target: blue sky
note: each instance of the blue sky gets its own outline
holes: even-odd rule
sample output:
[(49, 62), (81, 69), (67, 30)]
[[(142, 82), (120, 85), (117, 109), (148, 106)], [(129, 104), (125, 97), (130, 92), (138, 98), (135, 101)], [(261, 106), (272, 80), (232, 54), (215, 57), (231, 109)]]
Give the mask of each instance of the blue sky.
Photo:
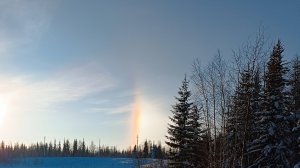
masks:
[(68, 0), (38, 1), (2, 0), (0, 4), (0, 136), (6, 141), (14, 143), (18, 141), (28, 143), (42, 140), (44, 135), (48, 140), (68, 138), (72, 139), (76, 138), (97, 141), (100, 137), (103, 144), (124, 147), (131, 144), (132, 134), (132, 112), (138, 99), (141, 109), (140, 127), (138, 131), (142, 140), (147, 139), (164, 141), (170, 109), (184, 75), (192, 72), (191, 64), (195, 58), (199, 58), (203, 64), (207, 63), (216, 53), (219, 48), (226, 59), (230, 59), (232, 52), (248, 40), (254, 38), (260, 26), (264, 27), (266, 37), (272, 42), (278, 38), (282, 39), (286, 49), (285, 54), (287, 60), (300, 52), (300, 2), (296, 1), (253, 1), (249, 2), (231, 1), (179, 1), (175, 0), (159, 1), (124, 1), (92, 0), (86, 1)]

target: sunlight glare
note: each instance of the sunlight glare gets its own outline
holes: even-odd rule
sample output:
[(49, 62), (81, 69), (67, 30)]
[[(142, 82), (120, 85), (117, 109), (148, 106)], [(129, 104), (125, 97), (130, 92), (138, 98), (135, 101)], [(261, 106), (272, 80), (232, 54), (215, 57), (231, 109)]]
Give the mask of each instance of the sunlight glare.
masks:
[(131, 140), (131, 144), (135, 144), (136, 140), (137, 135), (138, 136), (140, 129), (140, 117), (141, 109), (140, 100), (138, 96), (136, 95), (135, 94), (134, 106), (133, 104), (132, 119), (132, 125)]
[(7, 105), (6, 101), (1, 98), (0, 99), (0, 124), (2, 122), (7, 111)]

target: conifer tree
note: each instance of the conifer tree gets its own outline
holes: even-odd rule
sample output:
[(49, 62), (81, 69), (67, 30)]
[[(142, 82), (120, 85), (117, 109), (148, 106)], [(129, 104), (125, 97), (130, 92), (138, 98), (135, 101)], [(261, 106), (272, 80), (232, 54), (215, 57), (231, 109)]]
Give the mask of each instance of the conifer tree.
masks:
[(60, 140), (58, 144), (57, 155), (60, 156), (61, 156), (62, 149), (61, 148), (61, 144)]
[(62, 151), (63, 156), (66, 156), (66, 152), (67, 146), (66, 148), (66, 143), (65, 139), (64, 139)]
[(290, 117), (291, 121), (291, 127), (293, 127), (292, 131), (293, 135), (293, 141), (292, 139), (293, 144), (293, 148), (292, 149), (295, 154), (294, 158), (291, 159), (293, 163), (299, 162), (300, 160), (300, 61), (298, 55), (292, 62), (292, 71), (289, 83), (291, 87), (290, 96), (290, 109), (292, 113), (292, 117)]
[(53, 151), (53, 146), (51, 142), (50, 142), (48, 148), (47, 152), (48, 151), (47, 155), (50, 156), (52, 156), (54, 152), (53, 153), (54, 149)]
[(172, 109), (173, 116), (169, 117), (171, 121), (172, 122), (168, 124), (168, 135), (166, 136), (167, 140), (166, 143), (170, 148), (169, 159), (170, 160), (169, 165), (171, 168), (173, 167), (180, 168), (187, 167), (191, 164), (188, 161), (189, 148), (188, 145), (190, 137), (189, 138), (188, 127), (188, 118), (189, 112), (191, 108), (192, 102), (191, 104), (189, 98), (190, 100), (191, 93), (188, 89), (188, 83), (189, 83), (185, 77), (182, 83), (182, 85), (179, 89), (179, 97), (176, 97), (177, 102), (173, 107), (172, 105), (173, 111)]
[(189, 158), (190, 162), (190, 167), (201, 168), (205, 168), (208, 166), (208, 162), (207, 147), (205, 136), (206, 132), (202, 127), (202, 123), (200, 123), (200, 115), (197, 106), (193, 105), (189, 114), (188, 119), (188, 127), (189, 137), (191, 137), (188, 143), (188, 145), (190, 148)]
[(70, 143), (68, 139), (66, 140), (64, 140), (62, 152), (63, 152), (63, 156), (70, 156)]
[(300, 62), (299, 57), (296, 57), (292, 62), (292, 70), (291, 77), (289, 83), (291, 86), (291, 111), (299, 111), (300, 109)]
[(144, 142), (143, 155), (142, 157), (144, 158), (148, 158), (149, 154), (149, 148), (147, 140)]
[(256, 126), (256, 123), (259, 119), (259, 115), (257, 115), (261, 110), (264, 103), (263, 102), (262, 92), (261, 85), (261, 81), (260, 72), (259, 68), (254, 72), (253, 77), (253, 86), (251, 90), (251, 94), (250, 105), (251, 110), (248, 127), (249, 127), (247, 134), (248, 134), (248, 138), (246, 144), (245, 162), (244, 166), (248, 166), (252, 164), (255, 160), (257, 158), (258, 152), (256, 151), (249, 150), (252, 146), (254, 140), (258, 139), (260, 135), (261, 129)]
[(83, 139), (84, 140), (80, 143), (79, 150), (80, 151), (78, 151), (80, 156), (85, 156), (86, 154), (86, 149), (85, 140)]
[(252, 98), (253, 100), (254, 83), (254, 79), (253, 72), (251, 72), (249, 66), (248, 69), (243, 71), (240, 76), (240, 81), (235, 92), (235, 96), (233, 98), (233, 102), (231, 110), (228, 115), (227, 130), (227, 138), (226, 136), (227, 141), (226, 167), (246, 167), (248, 159), (246, 156), (246, 149), (247, 145), (250, 141), (253, 130), (252, 124), (254, 120), (254, 116), (253, 109), (251, 103)]
[(280, 41), (278, 40), (277, 44), (275, 45), (271, 54), (270, 59), (267, 65), (267, 70), (265, 80), (265, 89), (264, 93), (265, 99), (265, 104), (264, 109), (256, 114), (259, 116), (259, 121), (256, 122), (257, 128), (261, 130), (260, 135), (257, 139), (253, 140), (253, 142), (249, 149), (250, 152), (259, 151), (259, 153), (252, 165), (252, 167), (263, 167), (267, 166), (274, 167), (291, 167), (291, 164), (289, 160), (293, 155), (293, 153), (291, 150), (291, 130), (289, 126), (289, 121), (287, 120), (289, 113), (287, 110), (287, 100), (285, 92), (286, 81), (284, 77), (287, 71), (282, 60), (282, 54), (284, 50), (282, 46)]
[(78, 152), (78, 143), (77, 139), (74, 139), (73, 146), (73, 153), (72, 154), (73, 156), (77, 156)]

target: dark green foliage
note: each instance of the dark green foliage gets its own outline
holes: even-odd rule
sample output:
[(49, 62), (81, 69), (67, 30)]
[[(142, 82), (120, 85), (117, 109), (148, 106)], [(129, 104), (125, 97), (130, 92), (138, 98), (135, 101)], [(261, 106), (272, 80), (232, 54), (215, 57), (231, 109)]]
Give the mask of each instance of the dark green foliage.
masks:
[[(126, 150), (119, 150), (114, 146), (110, 147), (106, 146), (98, 146), (98, 150), (93, 150), (85, 145), (85, 149), (83, 152), (83, 141), (79, 142), (76, 138), (71, 145), (69, 140), (65, 139), (62, 146), (60, 140), (57, 145), (56, 139), (52, 144), (52, 142), (46, 143), (48, 142), (38, 142), (34, 144), (28, 146), (24, 144), (17, 143), (13, 145), (4, 144), (3, 140), (0, 144), (0, 162), (5, 161), (9, 161), (9, 159), (14, 159), (18, 157), (113, 157), (132, 158), (136, 157), (136, 153), (138, 152), (140, 158), (142, 155), (142, 151), (136, 151), (132, 151), (131, 147)], [(151, 147), (151, 155), (155, 159), (164, 159), (166, 155), (165, 147), (162, 147), (160, 143), (156, 144), (155, 145), (154, 141), (150, 148), (149, 142), (151, 141), (146, 141), (150, 150)], [(147, 156), (150, 157), (150, 155)]]
[(172, 109), (173, 116), (169, 117), (171, 121), (168, 128), (168, 132), (167, 139), (166, 143), (171, 149), (169, 156), (170, 162), (170, 167), (186, 167), (189, 165), (188, 160), (188, 153), (190, 153), (190, 148), (188, 147), (189, 139), (190, 139), (188, 131), (188, 118), (189, 112), (191, 108), (192, 102), (191, 104), (189, 98), (190, 100), (191, 93), (188, 89), (188, 82), (185, 77), (183, 83), (182, 81), (182, 85), (179, 89), (179, 97), (176, 97), (177, 102), (173, 107), (172, 105), (173, 111)]
[(291, 87), (290, 95), (291, 103), (291, 111), (295, 112), (300, 110), (300, 62), (299, 57), (296, 57), (292, 62), (292, 70), (289, 82), (289, 84)]
[(71, 153), (70, 148), (70, 144), (68, 139), (66, 140), (64, 140), (63, 147), (63, 156), (70, 156), (70, 151)]
[(78, 154), (78, 143), (77, 139), (74, 139), (73, 146), (72, 156), (77, 156)]
[(143, 158), (148, 158), (149, 156), (149, 148), (147, 140), (144, 142), (143, 154)]
[(200, 123), (200, 113), (197, 107), (197, 106), (194, 105), (191, 110), (188, 117), (188, 128), (190, 139), (188, 145), (190, 149), (190, 153), (188, 154), (190, 159), (189, 159), (191, 167), (201, 167), (206, 168), (208, 165), (207, 152), (207, 140), (205, 136), (206, 135), (206, 131), (202, 129), (202, 123)]
[(253, 75), (253, 71), (252, 73), (248, 67), (248, 70), (244, 70), (239, 77), (241, 78), (233, 98), (233, 102), (231, 110), (228, 115), (227, 127), (226, 148), (226, 167), (240, 167), (238, 166), (247, 167), (249, 159), (249, 155), (246, 155), (247, 151), (246, 147), (253, 138), (253, 134), (252, 134), (254, 130), (253, 126), (254, 118), (254, 114), (255, 104), (254, 107), (251, 103), (254, 98), (253, 92), (258, 88), (255, 88), (255, 81)]
[(165, 148), (163, 148), (160, 142), (157, 144), (153, 143), (151, 149), (151, 158), (158, 159), (163, 159), (167, 158), (164, 156), (166, 155)]
[(295, 155), (292, 159), (291, 157), (292, 162), (295, 163), (299, 161), (300, 155), (300, 107), (300, 61), (298, 57), (296, 57), (292, 62), (292, 70), (290, 78), (289, 83), (291, 87), (290, 96), (290, 108), (289, 108), (293, 115), (294, 116), (290, 118), (291, 120), (290, 127), (293, 127), (292, 134), (293, 132), (292, 146), (293, 146), (292, 150), (294, 151)]
[(171, 122), (168, 128), (168, 134), (166, 144), (170, 147), (169, 156), (169, 166), (178, 168), (193, 167), (207, 167), (207, 146), (204, 142), (205, 137), (203, 136), (206, 132), (202, 130), (202, 125), (200, 122), (200, 116), (198, 108), (189, 101), (191, 93), (188, 89), (188, 82), (185, 77), (179, 90), (179, 97), (176, 97), (177, 103), (172, 107), (173, 109), (172, 112), (174, 116), (170, 117)]
[(260, 136), (256, 139), (253, 142), (249, 149), (250, 152), (259, 151), (259, 153), (252, 165), (255, 167), (257, 166), (262, 167), (262, 166), (283, 167), (291, 167), (289, 159), (293, 156), (293, 152), (291, 150), (291, 145), (292, 141), (290, 124), (288, 119), (291, 114), (286, 110), (288, 109), (287, 98), (285, 91), (286, 81), (284, 77), (288, 69), (284, 65), (282, 58), (283, 48), (280, 41), (279, 41), (274, 47), (267, 65), (267, 71), (265, 81), (265, 90), (264, 94), (265, 100), (265, 105), (262, 111), (256, 113), (259, 119), (256, 123), (257, 129), (261, 131), (259, 132)]
[(86, 156), (87, 152), (86, 154), (86, 147), (84, 139), (83, 140), (83, 141), (79, 143), (78, 152), (81, 156)]

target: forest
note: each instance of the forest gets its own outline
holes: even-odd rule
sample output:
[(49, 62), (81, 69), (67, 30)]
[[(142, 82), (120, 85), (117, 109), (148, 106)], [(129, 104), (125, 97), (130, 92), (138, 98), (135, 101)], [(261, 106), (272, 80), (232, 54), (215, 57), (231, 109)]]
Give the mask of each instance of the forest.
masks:
[(100, 142), (96, 145), (92, 140), (88, 146), (84, 139), (80, 140), (74, 139), (71, 143), (68, 138), (62, 142), (54, 140), (53, 142), (38, 142), (34, 144), (28, 145), (16, 143), (12, 145), (13, 144), (5, 144), (4, 140), (0, 144), (0, 162), (9, 162), (13, 159), (17, 158), (36, 157), (100, 157), (123, 158), (128, 158), (141, 159), (145, 158), (162, 159), (166, 159), (166, 149), (162, 146), (160, 142), (156, 143), (154, 141), (146, 140), (142, 145), (136, 145), (132, 148), (124, 149), (120, 150), (115, 146), (109, 146), (101, 145)]
[(216, 55), (208, 65), (202, 66), (200, 58), (194, 61), (192, 75), (185, 77), (176, 97), (176, 102), (172, 107), (166, 143), (169, 148), (169, 167), (201, 167), (205, 168), (236, 167), (283, 167), (287, 168), (300, 166), (300, 150), (299, 146), (300, 134), (300, 61), (298, 56), (289, 56), (290, 60), (285, 59), (285, 44), (279, 39), (269, 45), (261, 30), (254, 40), (248, 42), (237, 51), (233, 51), (233, 60), (225, 60), (219, 50)]

